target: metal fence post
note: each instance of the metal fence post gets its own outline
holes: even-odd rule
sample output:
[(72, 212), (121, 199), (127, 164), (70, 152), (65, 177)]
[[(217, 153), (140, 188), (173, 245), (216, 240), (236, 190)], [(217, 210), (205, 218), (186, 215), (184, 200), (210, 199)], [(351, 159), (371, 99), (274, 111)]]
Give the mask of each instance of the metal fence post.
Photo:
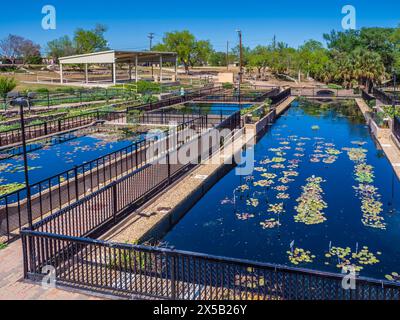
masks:
[(79, 199), (79, 188), (78, 173), (78, 169), (76, 165), (74, 168), (75, 184), (75, 193), (76, 201), (80, 200)]
[(50, 107), (50, 94), (48, 90), (47, 92), (47, 103), (49, 109)]
[(116, 220), (118, 208), (117, 193), (117, 186), (115, 183), (112, 187), (113, 197), (113, 212), (114, 224), (116, 224)]
[(175, 263), (176, 256), (174, 255), (172, 255), (171, 260), (171, 297), (174, 300), (176, 300), (176, 266), (175, 268), (176, 262)]

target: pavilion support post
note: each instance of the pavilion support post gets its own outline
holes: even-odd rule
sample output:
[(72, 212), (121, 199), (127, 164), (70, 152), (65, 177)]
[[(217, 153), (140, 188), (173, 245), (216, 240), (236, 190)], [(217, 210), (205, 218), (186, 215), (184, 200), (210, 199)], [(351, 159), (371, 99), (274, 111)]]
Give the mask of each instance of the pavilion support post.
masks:
[(135, 81), (137, 84), (138, 80), (138, 57), (136, 54), (135, 59)]
[(175, 81), (177, 81), (177, 73), (178, 61), (178, 57), (176, 57), (175, 60)]
[(116, 63), (113, 63), (112, 66), (112, 72), (113, 84), (115, 85), (117, 82), (116, 65)]
[(163, 59), (161, 54), (160, 57), (160, 80), (159, 78), (161, 84), (163, 81), (163, 69), (162, 71), (163, 63)]
[(60, 83), (63, 84), (63, 65), (64, 64), (60, 63)]
[(87, 85), (89, 81), (88, 74), (88, 65), (86, 62), (85, 67), (85, 82)]
[(129, 63), (129, 81), (133, 80), (132, 79), (132, 65), (130, 61)]

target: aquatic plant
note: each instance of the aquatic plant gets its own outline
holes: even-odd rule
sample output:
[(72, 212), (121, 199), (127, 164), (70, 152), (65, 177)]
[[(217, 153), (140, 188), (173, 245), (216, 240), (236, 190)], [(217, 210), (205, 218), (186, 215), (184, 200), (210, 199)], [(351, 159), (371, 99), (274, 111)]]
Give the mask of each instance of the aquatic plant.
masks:
[(269, 204), (269, 207), (267, 211), (270, 212), (277, 214), (280, 214), (286, 211), (284, 209), (284, 205), (283, 203), (279, 203), (277, 204)]
[(254, 171), (261, 172), (265, 172), (268, 170), (266, 168), (262, 167), (256, 167), (255, 166)]
[(278, 179), (278, 181), (284, 184), (287, 184), (292, 182), (296, 180), (292, 179), (289, 179), (288, 177), (282, 177)]
[[(336, 267), (340, 269), (347, 267), (353, 267), (356, 272), (361, 271), (365, 265), (371, 265), (376, 264), (380, 262), (373, 253), (369, 251), (368, 247), (364, 246), (359, 252), (355, 252), (353, 253), (350, 247), (343, 248), (341, 247), (331, 247), (328, 253), (324, 254), (327, 259), (336, 258), (332, 260), (337, 262)], [(381, 255), (381, 252), (377, 252), (376, 255)], [(326, 262), (325, 264), (329, 265), (331, 262)]]
[(13, 182), (15, 183), (3, 184), (5, 185), (0, 185), (0, 196), (11, 193), (20, 189), (24, 188), (25, 186), (25, 184), (19, 183)]
[(324, 163), (329, 164), (333, 164), (337, 159), (337, 157), (335, 156), (330, 156), (326, 158), (323, 160)]
[(272, 229), (276, 227), (281, 226), (280, 222), (274, 218), (270, 218), (272, 219), (268, 219), (262, 222), (260, 222), (260, 226), (261, 225), (263, 229)]
[(286, 160), (285, 158), (279, 157), (274, 157), (272, 160), (272, 162), (279, 163), (285, 162)]
[(299, 174), (299, 172), (292, 170), (288, 171), (284, 171), (283, 173), (285, 177), (297, 177)]
[(393, 272), (389, 275), (385, 275), (385, 278), (390, 281), (396, 282), (400, 282), (400, 276), (397, 272)]
[(278, 193), (276, 197), (278, 199), (289, 199), (290, 197), (290, 195), (286, 193)]
[(342, 152), (334, 148), (330, 148), (326, 149), (326, 152), (327, 154), (336, 156), (341, 154)]
[(281, 192), (287, 191), (289, 187), (284, 185), (281, 185), (274, 188), (274, 189), (278, 191), (283, 191)]
[(244, 184), (244, 185), (239, 186), (237, 189), (238, 190), (241, 192), (246, 192), (244, 191), (249, 190), (249, 186)]
[(240, 214), (236, 214), (237, 219), (244, 221), (248, 220), (255, 217), (254, 214), (246, 213), (242, 213)]
[(266, 187), (270, 186), (275, 183), (274, 182), (273, 180), (260, 180), (255, 182), (252, 184), (256, 187), (258, 186), (261, 187)]
[(246, 204), (249, 206), (257, 207), (259, 204), (259, 200), (255, 198), (251, 198), (247, 200), (246, 199)]
[(316, 131), (320, 129), (321, 128), (317, 125), (313, 125), (311, 128), (311, 129)]
[(358, 182), (365, 183), (372, 183), (374, 179), (373, 167), (370, 165), (365, 164), (367, 163), (358, 163), (360, 164), (356, 165), (355, 170), (356, 179)]
[(275, 169), (283, 169), (286, 167), (282, 164), (278, 163), (271, 166), (271, 167)]
[(367, 150), (362, 148), (349, 148), (348, 150), (347, 148), (347, 153), (351, 161), (358, 162), (362, 161), (366, 159), (366, 156)]
[(265, 173), (261, 174), (261, 176), (269, 180), (275, 179), (277, 176), (276, 174), (272, 173)]
[(323, 191), (320, 185), (324, 180), (319, 177), (312, 176), (307, 179), (307, 184), (302, 187), (303, 192), (301, 196), (297, 199), (298, 205), (294, 208), (298, 213), (294, 218), (296, 222), (301, 222), (307, 225), (311, 225), (323, 223), (326, 219), (322, 210), (328, 207), (326, 202), (322, 198)]
[(312, 255), (310, 251), (307, 251), (301, 248), (295, 248), (291, 251), (287, 251), (289, 261), (293, 264), (296, 265), (298, 265), (302, 263), (312, 263), (315, 258), (315, 255)]

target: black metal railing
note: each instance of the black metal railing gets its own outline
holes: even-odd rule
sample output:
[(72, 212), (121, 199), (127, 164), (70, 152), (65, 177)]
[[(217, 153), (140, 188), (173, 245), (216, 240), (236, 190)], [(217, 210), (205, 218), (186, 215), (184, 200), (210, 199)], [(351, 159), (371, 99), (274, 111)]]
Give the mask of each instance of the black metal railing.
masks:
[[(107, 116), (107, 111), (94, 111), (74, 116), (72, 116), (61, 119), (49, 121), (44, 121), (39, 124), (34, 124), (25, 126), (25, 131), (26, 139), (30, 140), (56, 133), (59, 133), (68, 130), (88, 125)], [(22, 137), (21, 128), (17, 128), (9, 130), (0, 132), (0, 147), (1, 147), (22, 142)]]
[(395, 137), (396, 137), (399, 142), (400, 142), (400, 119), (399, 117), (395, 117), (393, 123), (393, 133)]
[(400, 98), (395, 95), (392, 93), (390, 93), (379, 88), (374, 87), (372, 92), (375, 97), (383, 103), (387, 105), (391, 105), (395, 104), (396, 105), (400, 105)]
[[(54, 268), (55, 281), (59, 285), (72, 286), (128, 298), (136, 296), (188, 300), (400, 300), (400, 284), (365, 278), (357, 278), (355, 289), (343, 289), (343, 275), (287, 267), (283, 266), (174, 250), (134, 245), (115, 243), (48, 233), (40, 231), (23, 230), (22, 236), (24, 263), (24, 275), (26, 279), (40, 280), (48, 270), (43, 268), (50, 266)], [(113, 219), (111, 206), (109, 219)]]
[[(55, 92), (29, 92), (30, 97), (25, 97), (29, 102), (29, 107), (45, 107), (49, 108), (54, 105), (71, 104), (81, 104), (96, 101), (107, 101), (115, 99), (131, 99), (136, 97), (136, 92), (132, 90), (120, 88), (110, 88), (106, 89), (91, 89), (81, 90), (83, 89), (75, 90), (74, 89)], [(14, 100), (10, 99), (6, 99), (7, 104), (12, 104)], [(1, 100), (0, 104), (4, 102)]]
[(274, 108), (285, 100), (291, 96), (292, 92), (290, 88), (289, 88), (282, 91), (278, 94), (270, 97), (271, 101), (271, 108)]
[(234, 93), (223, 94), (207, 95), (207, 96), (196, 99), (194, 100), (198, 101), (202, 101), (225, 102), (262, 102), (267, 99), (274, 96), (279, 94), (279, 88), (275, 88), (265, 93), (257, 93), (253, 94), (245, 93), (238, 95), (240, 94)]
[[(146, 165), (151, 160), (147, 156), (147, 150), (154, 144), (163, 139), (170, 139), (170, 132), (162, 134), (157, 140), (144, 140), (137, 141), (126, 147), (113, 152), (65, 171), (36, 183), (30, 185), (33, 219), (41, 219), (46, 215), (53, 213), (65, 206), (72, 204), (83, 197), (96, 191), (115, 180), (128, 174), (134, 170)], [(0, 196), (0, 237), (6, 237), (7, 242), (17, 237), (20, 229), (28, 223), (27, 205), (26, 198), (26, 188), (22, 188), (11, 193)], [(201, 132), (207, 128), (207, 117), (199, 117), (178, 125), (172, 133), (176, 132), (179, 133), (189, 128), (197, 132)], [(171, 144), (170, 147), (175, 146)]]
[(188, 92), (182, 96), (171, 97), (157, 102), (151, 102), (147, 104), (139, 106), (128, 107), (126, 112), (132, 112), (133, 110), (144, 111), (150, 111), (158, 109), (176, 104), (182, 103), (193, 100), (197, 98), (203, 97), (203, 96), (219, 92), (219, 91), (223, 90), (221, 86), (217, 86), (210, 88), (204, 88), (196, 91)]

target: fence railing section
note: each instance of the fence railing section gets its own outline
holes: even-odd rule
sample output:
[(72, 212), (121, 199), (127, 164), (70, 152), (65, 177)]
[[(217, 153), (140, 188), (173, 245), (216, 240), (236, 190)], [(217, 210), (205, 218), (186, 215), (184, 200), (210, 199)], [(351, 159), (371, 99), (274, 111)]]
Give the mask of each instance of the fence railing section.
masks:
[(274, 88), (267, 92), (261, 93), (253, 93), (255, 94), (248, 93), (244, 93), (240, 94), (236, 93), (220, 94), (210, 95), (196, 99), (195, 100), (202, 101), (206, 101), (229, 102), (262, 102), (267, 99), (271, 97), (279, 94), (279, 88)]
[[(68, 117), (61, 119), (49, 121), (45, 121), (39, 124), (34, 124), (25, 126), (25, 135), (27, 140), (35, 139), (52, 134), (57, 133), (71, 129), (77, 128), (91, 123), (102, 118), (107, 115), (107, 112), (101, 111), (94, 111), (75, 116)], [(22, 140), (22, 135), (21, 130), (22, 129), (18, 128), (0, 132), (0, 147), (21, 142)]]
[(274, 108), (285, 100), (290, 97), (292, 93), (292, 89), (289, 88), (284, 90), (278, 94), (270, 97), (271, 101), (271, 108)]
[[(159, 135), (158, 139), (136, 141), (126, 147), (75, 167), (36, 183), (30, 185), (32, 210), (33, 219), (41, 219), (46, 215), (53, 213), (70, 204), (100, 189), (119, 178), (128, 174), (133, 171), (144, 166), (152, 160), (147, 157), (147, 149), (160, 140), (166, 139), (170, 140), (170, 132)], [(26, 188), (18, 190), (0, 197), (0, 237), (6, 237), (8, 241), (18, 236), (18, 232), (22, 227), (28, 223), (28, 211), (26, 197)], [(202, 132), (207, 126), (207, 122), (206, 117), (199, 117), (177, 126), (173, 132), (179, 133), (184, 130), (189, 128), (193, 129), (197, 132)], [(170, 147), (175, 146), (171, 144)]]
[(292, 94), (298, 96), (311, 97), (322, 98), (320, 99), (327, 98), (355, 98), (361, 96), (352, 89), (336, 89), (330, 88), (306, 87), (303, 87), (299, 88), (292, 88)]
[(216, 87), (200, 89), (192, 92), (188, 92), (182, 96), (171, 97), (157, 102), (151, 102), (147, 104), (139, 106), (129, 107), (127, 109), (128, 112), (135, 110), (144, 111), (149, 111), (159, 109), (163, 107), (170, 106), (176, 104), (187, 102), (200, 97), (218, 92), (222, 90), (222, 86), (216, 86)]
[[(128, 89), (113, 88), (109, 89), (103, 89), (81, 90), (71, 90), (62, 92), (62, 91), (53, 93), (47, 92), (30, 92), (29, 105), (31, 107), (39, 106), (38, 107), (49, 107), (54, 105), (83, 103), (95, 101), (106, 101), (116, 99), (121, 99), (134, 98), (136, 95), (136, 91), (130, 90)], [(13, 99), (7, 99), (7, 104), (12, 103)]]
[[(334, 274), (242, 260), (158, 248), (112, 243), (90, 239), (45, 233), (36, 231), (24, 230), (22, 234), (25, 279), (40, 280), (49, 266), (54, 267), (56, 283), (60, 285), (77, 286), (87, 289), (130, 298), (143, 296), (168, 299), (195, 300), (400, 300), (400, 284), (363, 278), (357, 278), (355, 290), (347, 290), (342, 287), (343, 275)], [(109, 219), (113, 219), (110, 206)]]
[(395, 104), (396, 105), (400, 105), (400, 98), (395, 95), (392, 93), (387, 92), (379, 88), (374, 87), (373, 90), (373, 95), (384, 104), (389, 105)]
[(400, 119), (399, 117), (395, 117), (394, 119), (393, 126), (393, 133), (395, 137), (396, 137), (399, 142), (400, 142)]

